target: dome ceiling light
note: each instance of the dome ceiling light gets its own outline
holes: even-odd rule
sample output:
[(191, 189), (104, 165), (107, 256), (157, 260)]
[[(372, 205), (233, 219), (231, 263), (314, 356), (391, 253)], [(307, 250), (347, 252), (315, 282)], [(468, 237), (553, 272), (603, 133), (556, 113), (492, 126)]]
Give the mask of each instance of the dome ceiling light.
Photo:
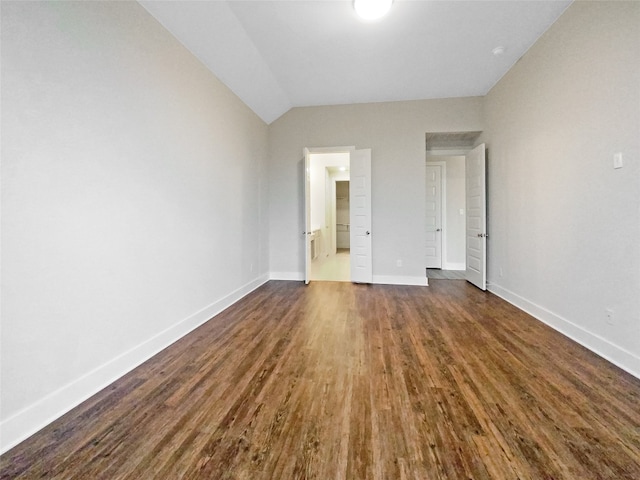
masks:
[(393, 0), (354, 0), (354, 8), (357, 14), (363, 19), (369, 21), (378, 19), (387, 14), (391, 7)]

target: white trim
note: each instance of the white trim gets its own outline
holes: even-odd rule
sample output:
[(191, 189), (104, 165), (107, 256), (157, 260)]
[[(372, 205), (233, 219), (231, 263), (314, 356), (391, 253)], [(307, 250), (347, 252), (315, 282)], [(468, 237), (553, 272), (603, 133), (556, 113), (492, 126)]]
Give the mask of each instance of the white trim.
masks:
[(447, 156), (465, 156), (473, 149), (466, 147), (464, 148), (438, 149), (427, 149), (426, 153), (428, 157)]
[(269, 276), (269, 280), (275, 280), (296, 281), (304, 281), (304, 273), (300, 272), (270, 272)]
[(448, 242), (448, 237), (447, 214), (448, 210), (447, 203), (447, 161), (439, 161), (433, 163), (438, 163), (442, 165), (441, 170), (441, 210), (440, 214), (441, 220), (441, 267), (446, 263), (448, 256), (448, 250), (447, 246)]
[(426, 277), (404, 276), (395, 276), (377, 275), (373, 275), (373, 284), (403, 285), (420, 286), (428, 286), (428, 281)]
[(467, 270), (466, 269), (466, 264), (461, 262), (462, 263), (454, 263), (448, 262), (443, 264), (442, 270), (463, 271)]
[[(373, 275), (372, 282), (374, 284), (404, 285), (423, 286), (428, 286), (428, 280), (426, 277), (404, 276)], [(304, 281), (304, 275), (300, 272), (272, 272), (268, 275), (270, 280), (299, 281)]]
[[(446, 211), (447, 213), (446, 200), (447, 197), (446, 192), (447, 177), (446, 168), (446, 161), (439, 160), (437, 161), (431, 161), (427, 158), (426, 166), (441, 166), (440, 193), (440, 208), (441, 248), (440, 253), (441, 257), (440, 262), (440, 268), (444, 269), (445, 260), (447, 257), (447, 238)], [(426, 167), (425, 169), (425, 184), (426, 182)], [(423, 242), (423, 246), (426, 247)]]
[(147, 340), (114, 358), (28, 406), (0, 423), (0, 454), (5, 452), (35, 433), (138, 366), (190, 332), (214, 317), (221, 312), (268, 281), (269, 275), (262, 275), (254, 280), (153, 336)]
[(355, 146), (339, 146), (335, 147), (305, 147), (310, 154), (322, 154), (343, 153), (350, 153), (355, 150)]
[(330, 248), (329, 255), (335, 255), (337, 252), (337, 202), (336, 198), (337, 194), (336, 192), (337, 190), (336, 179), (334, 175), (329, 175), (330, 179), (329, 188), (330, 192), (329, 196), (330, 204), (330, 216), (331, 222), (329, 227), (331, 232), (331, 243)]
[(487, 283), (487, 289), (498, 296), (522, 310), (598, 355), (634, 376), (640, 379), (640, 357), (635, 354), (616, 345), (594, 333), (590, 332), (570, 321), (494, 283)]

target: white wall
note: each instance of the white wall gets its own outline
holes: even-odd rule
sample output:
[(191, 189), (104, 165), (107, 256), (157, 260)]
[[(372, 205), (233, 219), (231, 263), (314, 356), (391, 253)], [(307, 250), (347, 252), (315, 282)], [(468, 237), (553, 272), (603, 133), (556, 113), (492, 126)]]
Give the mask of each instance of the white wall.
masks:
[[(484, 135), (488, 150), (489, 232), (488, 269), (490, 288), (640, 377), (640, 27), (640, 2), (575, 2), (486, 97)], [(613, 157), (615, 152), (623, 152), (624, 168), (613, 169)], [(610, 325), (604, 320), (607, 307), (615, 310), (614, 324)]]
[[(482, 97), (469, 98), (336, 106), (296, 108), (291, 110), (269, 126), (270, 152), (269, 164), (270, 204), (270, 265), (273, 276), (284, 278), (302, 278), (304, 263), (303, 239), (301, 234), (304, 230), (302, 176), (302, 152), (304, 147), (354, 146), (372, 149), (372, 234), (374, 282), (425, 284), (424, 242), (425, 226), (424, 184), (425, 172), (425, 133), (429, 131), (481, 131)], [(398, 259), (402, 260), (403, 267), (395, 266)]]
[(2, 277), (1, 406), (2, 450), (42, 426), (264, 281), (268, 272), (266, 155), (268, 127), (135, 2), (2, 2)]
[(446, 163), (446, 176), (447, 232), (446, 239), (447, 247), (446, 251), (445, 268), (452, 269), (464, 270), (466, 265), (466, 201), (465, 156), (451, 156), (443, 159)]
[(326, 207), (326, 169), (322, 163), (313, 161), (315, 155), (311, 155), (310, 168), (310, 185), (311, 189), (310, 202), (310, 218), (312, 230), (320, 229), (323, 233), (326, 223), (325, 213)]

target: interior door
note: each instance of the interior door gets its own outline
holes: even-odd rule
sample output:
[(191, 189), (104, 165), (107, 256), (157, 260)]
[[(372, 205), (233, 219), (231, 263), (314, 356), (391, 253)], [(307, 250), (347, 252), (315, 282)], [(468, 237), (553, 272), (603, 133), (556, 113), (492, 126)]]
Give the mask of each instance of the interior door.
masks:
[(426, 268), (442, 268), (442, 169), (441, 165), (426, 165), (426, 172)]
[(305, 223), (303, 235), (304, 235), (305, 272), (305, 276), (304, 278), (305, 284), (309, 284), (311, 273), (311, 264), (312, 260), (311, 255), (311, 207), (310, 203), (311, 197), (310, 168), (310, 151), (306, 148), (304, 148), (304, 182), (305, 204)]
[(351, 281), (355, 283), (372, 283), (372, 250), (371, 227), (371, 149), (353, 150), (350, 156), (350, 258)]
[(485, 144), (480, 144), (467, 154), (466, 159), (466, 207), (467, 211), (466, 224), (466, 279), (482, 290), (486, 290), (486, 242), (487, 238), (486, 227), (486, 177)]

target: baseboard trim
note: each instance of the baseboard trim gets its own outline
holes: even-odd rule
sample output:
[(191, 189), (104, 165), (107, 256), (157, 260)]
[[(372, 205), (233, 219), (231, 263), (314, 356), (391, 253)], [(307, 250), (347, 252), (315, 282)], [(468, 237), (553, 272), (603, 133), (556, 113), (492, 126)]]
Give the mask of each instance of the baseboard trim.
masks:
[(230, 306), (268, 281), (270, 276), (266, 274), (259, 277), (191, 315), (129, 350), (53, 392), (6, 419), (0, 423), (0, 454), (4, 453), (29, 437), (118, 379)]
[[(428, 279), (425, 277), (401, 276), (395, 276), (373, 275), (372, 280), (373, 284), (405, 285), (422, 286), (428, 286)], [(272, 272), (268, 275), (270, 280), (304, 281), (304, 274), (297, 272)]]
[(299, 272), (270, 272), (269, 277), (270, 280), (276, 280), (297, 281), (304, 281), (304, 274)]
[(396, 276), (374, 275), (372, 280), (374, 284), (402, 285), (419, 286), (428, 286), (428, 281), (426, 277), (404, 276)]
[(489, 291), (522, 310), (598, 355), (635, 377), (640, 379), (640, 357), (583, 328), (564, 318), (494, 283), (490, 283), (486, 286)]

